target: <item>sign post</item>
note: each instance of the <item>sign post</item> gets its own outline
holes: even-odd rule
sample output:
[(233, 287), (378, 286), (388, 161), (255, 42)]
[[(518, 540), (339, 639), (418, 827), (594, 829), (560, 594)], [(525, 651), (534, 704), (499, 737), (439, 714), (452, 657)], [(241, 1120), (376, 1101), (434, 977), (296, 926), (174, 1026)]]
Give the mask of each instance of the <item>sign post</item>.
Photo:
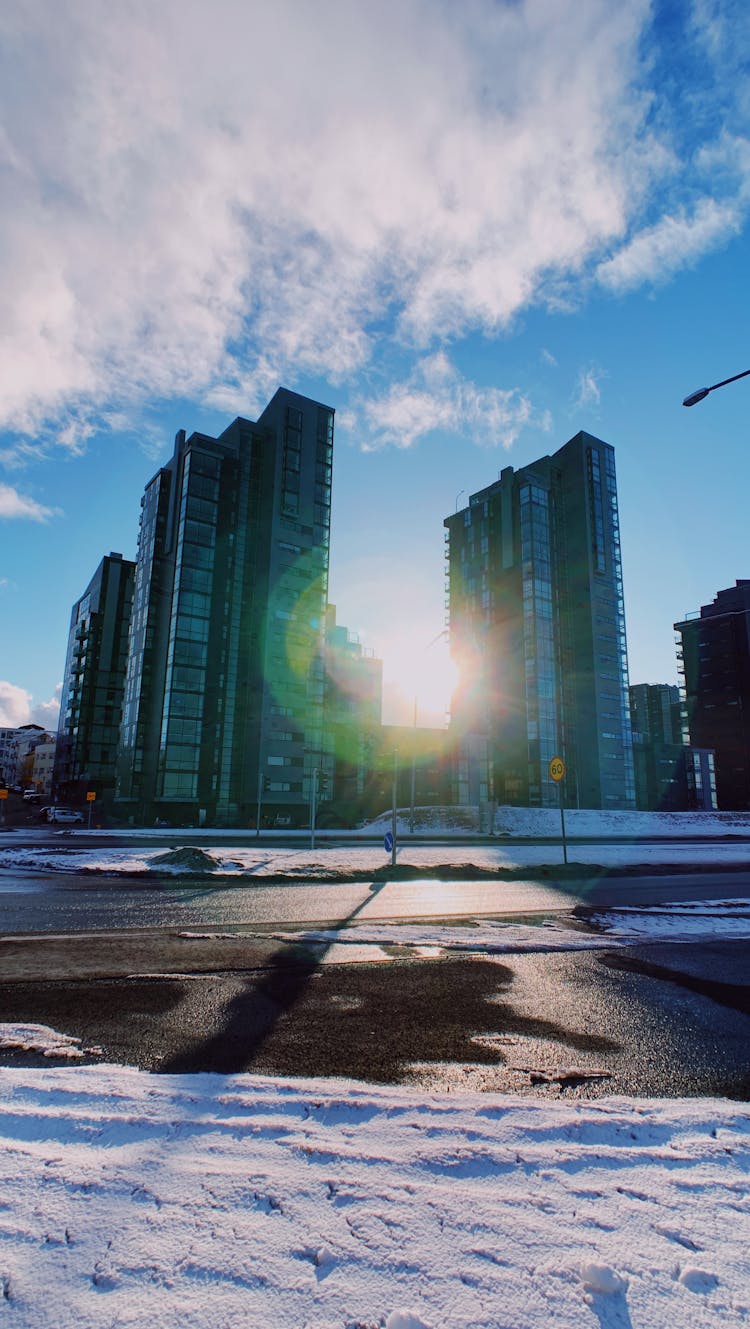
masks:
[(397, 749), (394, 749), (393, 758), (393, 788), (392, 803), (391, 850), (391, 866), (395, 868), (397, 853), (397, 797), (398, 775), (398, 754)]
[(561, 827), (563, 854), (563, 860), (566, 865), (568, 861), (567, 852), (564, 812), (563, 785), (564, 779), (566, 772), (566, 766), (563, 758), (559, 756), (555, 756), (550, 760), (548, 769), (550, 777), (559, 786), (560, 805)]
[(264, 775), (259, 772), (258, 779), (257, 808), (256, 819), (256, 838), (259, 838), (260, 834), (263, 795), (264, 789)]
[(5, 804), (8, 797), (8, 792), (7, 788), (0, 788), (0, 825), (4, 826), (5, 820)]
[(319, 772), (317, 767), (313, 767), (311, 774), (310, 817), (310, 847), (313, 851), (315, 847), (315, 831), (317, 806), (318, 786), (318, 780)]
[(88, 806), (88, 830), (91, 831), (91, 819), (93, 807), (96, 797), (96, 791), (88, 791), (86, 794), (86, 798)]

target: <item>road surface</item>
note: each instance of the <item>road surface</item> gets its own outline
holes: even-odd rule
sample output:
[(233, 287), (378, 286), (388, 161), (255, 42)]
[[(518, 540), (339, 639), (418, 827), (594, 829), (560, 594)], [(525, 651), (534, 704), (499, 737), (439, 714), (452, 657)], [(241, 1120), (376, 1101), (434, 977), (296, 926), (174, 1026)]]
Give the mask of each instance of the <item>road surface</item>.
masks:
[(171, 880), (160, 885), (117, 878), (95, 878), (7, 871), (0, 873), (0, 935), (150, 928), (308, 925), (342, 923), (355, 917), (358, 922), (461, 918), (566, 913), (579, 904), (601, 907), (631, 903), (661, 904), (685, 900), (750, 898), (750, 871), (717, 871), (651, 876), (614, 876), (542, 883), (536, 880), (451, 882), (424, 880), (364, 883), (254, 884), (228, 885), (203, 878)]

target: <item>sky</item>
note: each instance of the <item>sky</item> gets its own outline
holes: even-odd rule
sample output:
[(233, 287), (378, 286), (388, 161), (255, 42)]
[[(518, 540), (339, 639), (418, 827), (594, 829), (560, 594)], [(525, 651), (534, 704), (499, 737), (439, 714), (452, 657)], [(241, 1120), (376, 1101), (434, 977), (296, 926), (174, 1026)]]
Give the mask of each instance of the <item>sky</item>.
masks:
[(412, 720), (439, 723), (448, 700), (442, 520), (508, 466), (531, 463), (585, 428), (616, 449), (631, 682), (675, 682), (673, 623), (750, 571), (746, 556), (749, 380), (724, 388), (690, 411), (680, 405), (686, 393), (750, 367), (747, 301), (750, 194), (750, 11), (735, 1), (497, 0), (405, 0), (254, 3), (248, 0), (99, 3), (7, 0), (0, 15), (0, 724), (55, 723), (70, 611), (106, 552), (135, 556), (140, 497), (147, 479), (170, 457), (176, 430), (219, 432), (238, 414), (255, 418), (280, 383), (336, 407), (330, 595), (340, 620), (384, 658), (385, 720)]

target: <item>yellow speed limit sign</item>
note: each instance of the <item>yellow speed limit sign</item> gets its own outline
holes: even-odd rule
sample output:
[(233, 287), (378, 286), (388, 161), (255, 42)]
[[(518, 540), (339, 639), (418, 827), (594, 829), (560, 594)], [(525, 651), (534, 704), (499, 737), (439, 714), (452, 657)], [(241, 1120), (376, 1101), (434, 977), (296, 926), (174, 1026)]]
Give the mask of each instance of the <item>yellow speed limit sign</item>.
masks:
[(556, 756), (551, 759), (548, 769), (550, 777), (553, 781), (558, 782), (562, 781), (566, 773), (566, 766), (564, 761), (560, 756)]

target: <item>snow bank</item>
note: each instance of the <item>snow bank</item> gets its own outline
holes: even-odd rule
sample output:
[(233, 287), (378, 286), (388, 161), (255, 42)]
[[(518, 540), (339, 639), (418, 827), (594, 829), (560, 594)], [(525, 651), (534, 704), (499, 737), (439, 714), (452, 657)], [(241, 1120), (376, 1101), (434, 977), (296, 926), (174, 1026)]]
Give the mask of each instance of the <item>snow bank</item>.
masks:
[(709, 938), (722, 939), (750, 938), (750, 900), (737, 899), (724, 901), (682, 902), (657, 906), (624, 906), (594, 913), (589, 916), (592, 924), (619, 941), (636, 938), (675, 941), (690, 941)]
[[(713, 837), (750, 835), (750, 814), (745, 812), (683, 813), (565, 809), (566, 832), (569, 837), (611, 836), (634, 840), (656, 836), (661, 837), (702, 836)], [(491, 829), (495, 835), (557, 837), (560, 833), (560, 810), (501, 806), (496, 809), (491, 828), (489, 824), (490, 811), (483, 809), (481, 830), (487, 834)], [(478, 807), (427, 807), (414, 809), (414, 827), (417, 834), (456, 835), (477, 834), (480, 830), (480, 815)], [(391, 828), (391, 812), (387, 811), (353, 833), (359, 835), (385, 834)], [(408, 836), (411, 817), (408, 809), (399, 809), (397, 816), (399, 836)]]
[[(382, 874), (391, 862), (383, 849), (373, 846), (318, 847), (314, 850), (290, 847), (259, 849), (224, 847), (208, 843), (203, 847), (180, 846), (166, 852), (162, 849), (73, 849), (4, 847), (0, 849), (0, 870), (20, 869), (47, 872), (84, 872), (135, 876), (149, 873), (165, 877), (217, 875), (230, 879), (277, 880), (361, 880)], [(561, 867), (562, 850), (554, 845), (485, 844), (425, 846), (411, 845), (406, 838), (399, 847), (398, 867), (421, 873), (470, 880), (479, 875), (544, 869), (551, 876)], [(680, 868), (750, 865), (750, 845), (715, 841), (702, 844), (674, 840), (657, 845), (635, 841), (624, 843), (577, 844), (568, 852), (578, 865), (613, 869), (670, 865)]]
[(19, 1329), (92, 1329), (180, 1324), (196, 1329), (267, 1325), (279, 1329), (548, 1329), (549, 1325), (653, 1329), (689, 1324), (697, 1329), (750, 1325), (747, 1261), (750, 1107), (718, 1100), (556, 1102), (540, 1104), (496, 1095), (432, 1096), (332, 1081), (294, 1082), (246, 1076), (159, 1077), (110, 1066), (38, 1071), (0, 1070), (0, 1275), (2, 1316)]

